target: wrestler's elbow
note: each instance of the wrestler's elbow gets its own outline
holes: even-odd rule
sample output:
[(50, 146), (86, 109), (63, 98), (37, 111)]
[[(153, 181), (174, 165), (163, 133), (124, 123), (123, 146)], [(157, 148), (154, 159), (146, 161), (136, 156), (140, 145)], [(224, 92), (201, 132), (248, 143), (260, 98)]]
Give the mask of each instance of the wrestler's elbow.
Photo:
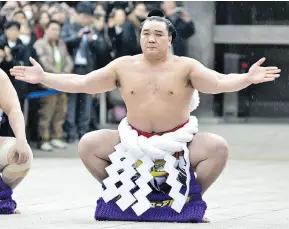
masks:
[(222, 84), (218, 79), (217, 81), (209, 83), (207, 83), (199, 85), (194, 85), (194, 88), (198, 91), (202, 93), (209, 94), (218, 94), (223, 93)]
[(9, 121), (11, 124), (11, 126), (13, 122), (17, 123), (17, 122), (19, 123), (24, 120), (24, 116), (20, 108), (14, 107), (12, 109), (8, 109), (8, 111), (7, 112), (3, 111), (7, 114)]
[(208, 85), (208, 93), (213, 94), (217, 94), (229, 92), (231, 91), (227, 89), (231, 89), (230, 88), (227, 81), (222, 78), (220, 78), (218, 77), (209, 84)]
[(117, 87), (111, 88), (112, 87), (107, 87), (104, 85), (96, 85), (98, 86), (94, 85), (94, 86), (92, 85), (90, 86), (88, 86), (85, 91), (86, 94), (95, 95), (95, 94), (99, 94), (111, 91), (115, 88)]
[(211, 94), (218, 94), (226, 92), (223, 90), (225, 90), (223, 81), (221, 80), (223, 79), (217, 79), (214, 86)]
[(15, 104), (8, 108), (7, 115), (8, 117), (12, 117), (10, 116), (17, 114), (15, 115), (19, 114), (23, 115), (23, 113), (20, 106), (19, 106)]
[(73, 82), (74, 93), (78, 93), (93, 94), (92, 92), (92, 88), (94, 84), (89, 80), (88, 74), (86, 75), (82, 75), (77, 79), (78, 80)]
[(111, 80), (95, 80), (94, 82), (88, 81), (85, 82), (83, 87), (85, 91), (85, 93), (93, 95), (95, 94), (99, 94), (104, 93), (110, 91), (111, 91), (116, 88), (116, 84), (112, 82), (109, 81)]
[(78, 84), (78, 87), (81, 88), (80, 91), (80, 93), (84, 93), (92, 95), (97, 93), (95, 89), (98, 86), (90, 80), (88, 76), (89, 75), (85, 75)]

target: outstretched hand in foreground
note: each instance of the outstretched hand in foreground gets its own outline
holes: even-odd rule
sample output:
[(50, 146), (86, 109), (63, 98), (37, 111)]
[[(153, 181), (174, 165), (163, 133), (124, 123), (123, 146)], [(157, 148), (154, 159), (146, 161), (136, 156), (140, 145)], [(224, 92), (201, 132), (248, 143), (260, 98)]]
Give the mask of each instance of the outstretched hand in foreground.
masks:
[(249, 82), (253, 84), (257, 84), (267, 82), (273, 81), (281, 75), (279, 73), (282, 71), (277, 67), (276, 66), (264, 67), (260, 66), (265, 62), (265, 58), (261, 58), (261, 59), (251, 66), (248, 73), (247, 74)]
[(29, 59), (32, 65), (33, 66), (15, 66), (11, 69), (10, 70), (10, 74), (16, 78), (18, 80), (20, 80), (28, 83), (35, 84), (41, 83), (42, 80), (44, 76), (44, 71), (40, 64), (31, 57)]

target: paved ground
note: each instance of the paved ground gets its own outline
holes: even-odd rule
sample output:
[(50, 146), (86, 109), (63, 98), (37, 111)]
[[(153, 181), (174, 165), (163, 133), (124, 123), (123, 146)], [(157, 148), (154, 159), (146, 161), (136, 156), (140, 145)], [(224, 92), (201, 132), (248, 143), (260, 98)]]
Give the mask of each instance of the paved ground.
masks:
[(100, 187), (86, 171), (78, 159), (50, 159), (36, 158), (33, 169), (28, 177), (16, 191), (15, 196), (19, 204), (19, 208), (22, 212), (22, 215), (0, 216), (0, 228), (11, 229), (34, 229), (39, 228), (43, 229), (66, 228), (87, 229), (96, 228), (152, 228), (170, 228), (179, 229), (200, 228), (225, 229), (229, 228), (240, 229), (262, 229), (266, 228), (275, 229), (285, 229), (289, 227), (289, 175), (288, 170), (289, 162), (275, 161), (240, 161), (230, 160), (226, 169), (220, 179), (205, 196), (208, 206), (207, 216), (212, 220), (212, 224), (180, 224), (146, 223), (122, 222), (96, 222), (93, 218), (95, 207), (95, 202), (100, 192)]
[(96, 222), (93, 218), (95, 207), (95, 203), (100, 193), (100, 185), (89, 175), (77, 156), (77, 143), (71, 145), (67, 150), (50, 153), (45, 153), (35, 150), (35, 157), (33, 169), (27, 178), (15, 192), (15, 197), (19, 204), (19, 208), (22, 212), (22, 215), (0, 216), (0, 228), (7, 229), (50, 229), (58, 228), (62, 229), (121, 228), (130, 229), (134, 228), (153, 229), (166, 228), (183, 229), (196, 228), (225, 229), (229, 228), (240, 229), (289, 229), (289, 175), (288, 170), (289, 164), (288, 145), (289, 133), (288, 128), (285, 124), (273, 125), (250, 125), (246, 124), (222, 125), (201, 125), (200, 131), (209, 131), (222, 135), (228, 140), (230, 147), (230, 159), (227, 167), (220, 178), (204, 196), (208, 204), (207, 216), (211, 219), (212, 224), (174, 224), (152, 223), (118, 222)]

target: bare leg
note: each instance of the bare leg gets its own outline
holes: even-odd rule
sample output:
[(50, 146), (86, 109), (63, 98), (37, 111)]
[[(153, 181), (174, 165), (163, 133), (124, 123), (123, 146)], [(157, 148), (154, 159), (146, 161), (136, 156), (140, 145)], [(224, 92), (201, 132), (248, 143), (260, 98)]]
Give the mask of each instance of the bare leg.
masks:
[[(194, 169), (197, 174), (197, 182), (201, 185), (202, 189), (202, 194), (204, 194), (207, 189), (214, 183), (222, 172), (226, 164), (228, 156), (228, 145), (226, 141), (221, 137), (217, 135), (208, 133), (197, 133), (192, 141), (189, 146), (190, 156), (190, 161)], [(210, 222), (208, 218), (204, 217), (203, 223), (208, 223)]]
[[(197, 134), (192, 142), (189, 146), (191, 163), (197, 174), (197, 181), (202, 186), (203, 194), (221, 173), (226, 163), (228, 154), (228, 149), (226, 141), (222, 138), (216, 135), (210, 134)], [(79, 150), (80, 156), (85, 166), (96, 179), (101, 183), (107, 176), (105, 169), (109, 164), (109, 160), (108, 155), (114, 151), (114, 147), (120, 142), (118, 131), (108, 130), (101, 130), (89, 133), (83, 136), (79, 144)], [(204, 218), (203, 222), (209, 222), (209, 219)]]
[(201, 185), (202, 189), (202, 194), (214, 183), (222, 172), (225, 167), (227, 161), (228, 155), (228, 145), (226, 141), (221, 137), (217, 135), (208, 133), (200, 133), (196, 134), (193, 140), (189, 146), (190, 155), (190, 159), (191, 163), (197, 174), (197, 182)]
[(31, 163), (33, 159), (33, 157), (32, 152), (29, 156), (29, 160), (24, 164), (18, 165), (16, 164), (18, 160), (18, 154), (15, 154), (15, 157), (8, 161), (8, 159), (11, 153), (13, 153), (13, 148), (16, 142), (15, 138), (4, 137), (0, 137), (0, 171), (2, 174), (3, 181), (10, 187), (13, 189), (23, 180), (28, 173), (31, 167)]
[[(10, 158), (10, 154), (13, 153), (13, 148), (15, 144), (16, 140), (15, 138), (4, 137), (0, 137), (0, 173), (2, 173), (2, 178), (4, 183), (10, 187), (12, 189), (14, 189), (25, 177), (28, 173), (30, 169), (32, 160), (33, 160), (33, 157), (32, 152), (29, 156), (29, 160), (24, 164), (18, 165), (16, 164), (18, 160), (18, 156), (19, 155), (15, 154), (15, 157), (10, 160), (7, 159)], [(18, 214), (21, 213), (17, 210), (15, 210), (14, 214)]]
[(101, 183), (107, 176), (105, 169), (109, 164), (109, 160), (108, 155), (115, 151), (114, 147), (120, 143), (120, 139), (119, 136), (118, 131), (112, 130), (107, 130), (103, 129), (105, 130), (100, 130), (88, 133), (84, 135), (81, 139), (79, 143), (79, 147), (78, 148), (80, 156), (84, 164), (91, 174)]

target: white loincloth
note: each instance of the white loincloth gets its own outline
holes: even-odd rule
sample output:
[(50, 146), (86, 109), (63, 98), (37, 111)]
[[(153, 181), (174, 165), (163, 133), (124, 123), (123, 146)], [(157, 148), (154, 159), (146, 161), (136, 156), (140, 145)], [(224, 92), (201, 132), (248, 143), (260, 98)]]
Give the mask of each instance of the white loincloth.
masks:
[[(162, 159), (166, 161), (164, 170), (169, 174), (165, 182), (171, 186), (169, 196), (174, 200), (171, 208), (180, 213), (188, 197), (190, 180), (190, 172), (189, 151), (187, 147), (187, 143), (191, 142), (194, 136), (198, 131), (198, 122), (196, 116), (191, 116), (188, 123), (174, 132), (166, 133), (160, 136), (153, 136), (149, 138), (142, 136), (138, 136), (137, 131), (132, 129), (125, 117), (119, 125), (118, 129), (121, 141), (115, 148), (116, 151), (109, 155), (112, 164), (107, 167), (106, 170), (109, 176), (103, 182), (106, 188), (102, 194), (102, 198), (106, 203), (116, 197), (121, 196), (115, 203), (124, 211), (131, 206), (135, 213), (139, 216), (149, 209), (151, 205), (150, 201), (146, 197), (152, 190), (148, 184), (153, 178), (150, 172), (154, 165), (154, 161)], [(176, 169), (177, 165), (177, 161), (173, 154), (184, 151), (186, 179), (186, 191), (185, 195), (180, 194), (182, 183), (177, 179), (180, 171)], [(197, 91), (192, 98), (191, 109), (196, 109), (199, 104), (199, 99)], [(138, 172), (140, 176), (135, 183), (131, 180)], [(140, 188), (132, 195), (130, 191), (137, 186)], [(118, 188), (114, 185), (120, 181), (123, 184)], [(137, 167), (135, 165), (138, 160), (142, 161), (141, 165)]]
[(192, 99), (190, 105), (190, 112), (194, 111), (198, 107), (200, 103), (200, 99), (199, 94), (197, 90), (194, 90), (194, 92), (192, 96)]

